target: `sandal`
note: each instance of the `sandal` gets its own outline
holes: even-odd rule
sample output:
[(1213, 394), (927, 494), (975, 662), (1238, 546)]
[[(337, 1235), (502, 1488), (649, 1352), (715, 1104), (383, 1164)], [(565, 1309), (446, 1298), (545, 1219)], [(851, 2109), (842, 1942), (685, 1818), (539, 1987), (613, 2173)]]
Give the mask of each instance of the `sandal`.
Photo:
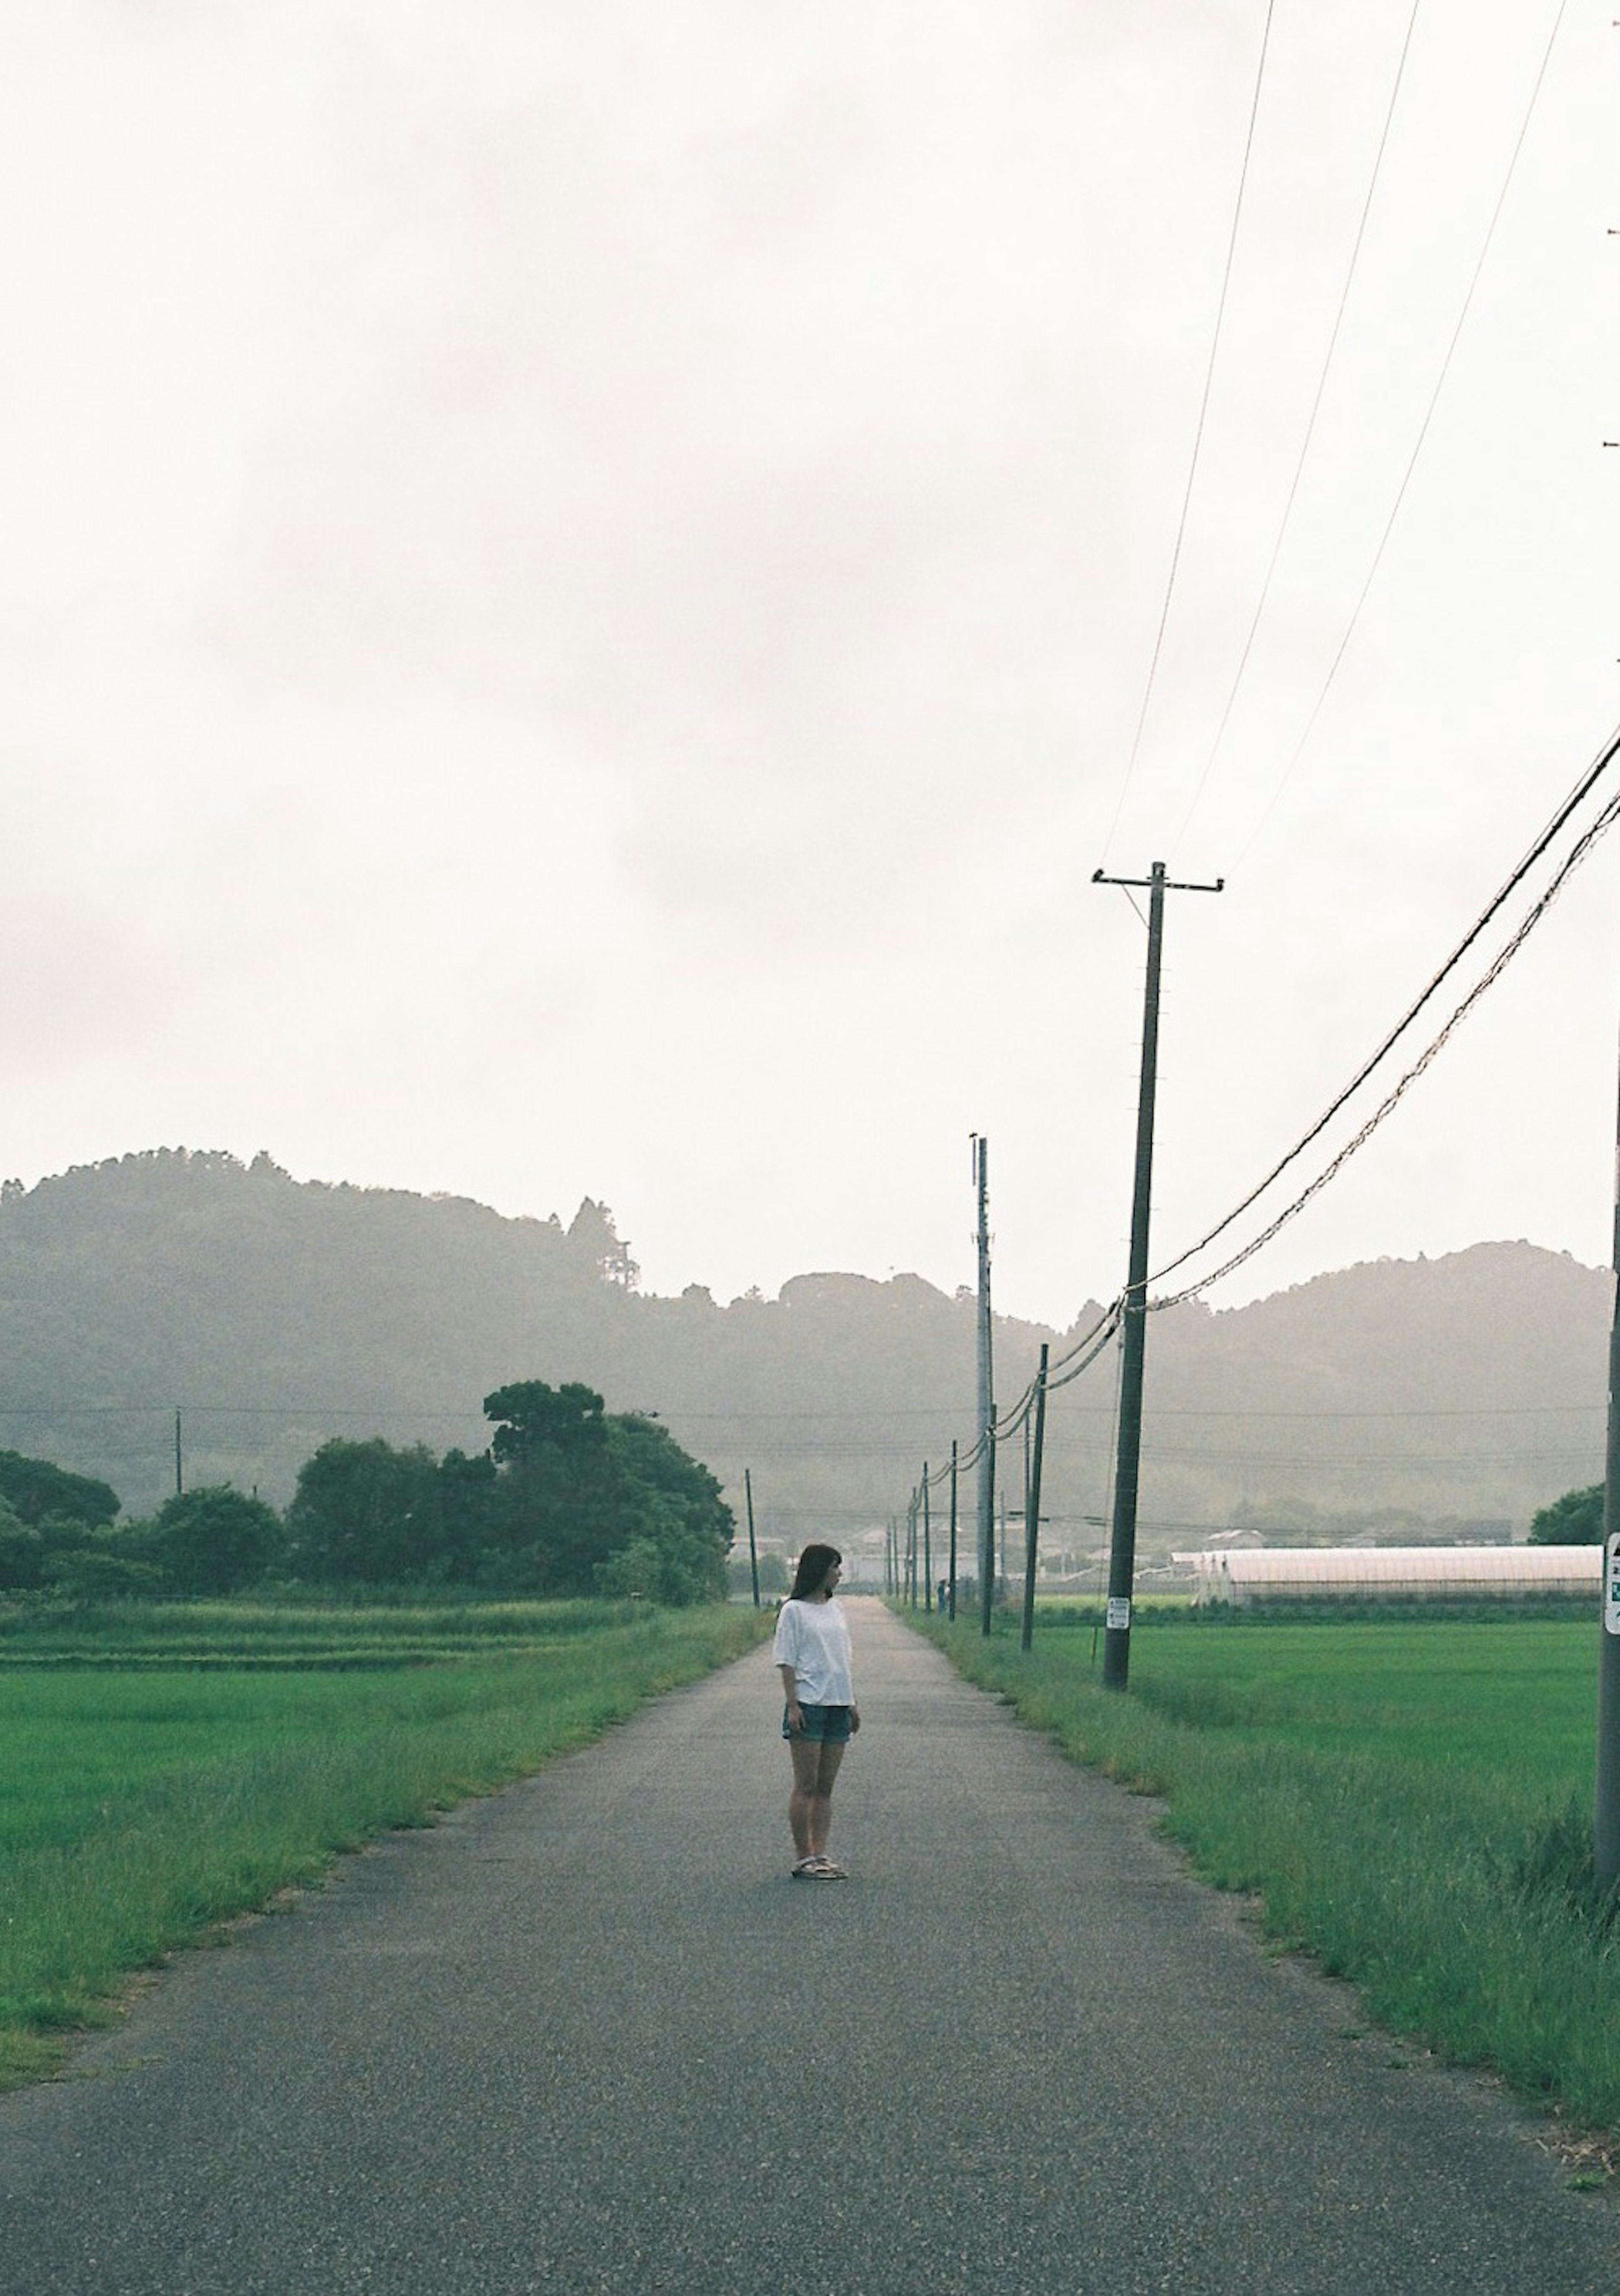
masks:
[(807, 1877), (834, 1880), (849, 1879), (848, 1869), (828, 1856), (824, 1854), (812, 1863)]

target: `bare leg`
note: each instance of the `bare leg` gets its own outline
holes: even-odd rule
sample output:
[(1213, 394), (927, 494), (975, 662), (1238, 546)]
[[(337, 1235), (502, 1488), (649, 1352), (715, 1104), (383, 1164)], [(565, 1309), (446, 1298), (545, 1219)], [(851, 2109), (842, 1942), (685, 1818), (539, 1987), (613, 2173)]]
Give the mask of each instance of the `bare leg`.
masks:
[(831, 1801), (833, 1787), (846, 1749), (843, 1743), (821, 1744), (816, 1751), (818, 1756), (810, 1802), (808, 1831), (811, 1855), (821, 1856), (826, 1854), (831, 1819)]
[(788, 1741), (794, 1772), (794, 1783), (789, 1801), (789, 1818), (796, 1855), (802, 1860), (811, 1856), (812, 1810), (823, 1749), (818, 1742), (794, 1736)]

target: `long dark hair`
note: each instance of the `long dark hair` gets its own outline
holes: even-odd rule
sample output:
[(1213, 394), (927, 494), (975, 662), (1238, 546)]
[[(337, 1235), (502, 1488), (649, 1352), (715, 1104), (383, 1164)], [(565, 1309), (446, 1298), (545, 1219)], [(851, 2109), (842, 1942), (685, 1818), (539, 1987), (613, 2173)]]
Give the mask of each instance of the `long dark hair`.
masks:
[(802, 1600), (818, 1592), (832, 1569), (843, 1562), (841, 1552), (829, 1545), (813, 1542), (806, 1546), (799, 1558), (794, 1579), (788, 1600)]

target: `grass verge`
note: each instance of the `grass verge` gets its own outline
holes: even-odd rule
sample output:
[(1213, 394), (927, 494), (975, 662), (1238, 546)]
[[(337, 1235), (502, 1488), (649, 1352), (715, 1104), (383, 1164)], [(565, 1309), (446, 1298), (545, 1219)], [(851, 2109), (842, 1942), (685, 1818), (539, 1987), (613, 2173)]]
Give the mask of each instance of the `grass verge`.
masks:
[(70, 2031), (109, 2020), (133, 1974), (289, 1886), (314, 1880), (339, 1853), (511, 1781), (598, 1735), (648, 1699), (744, 1653), (767, 1629), (761, 1613), (729, 1606), (677, 1612), (530, 1604), (424, 1606), (391, 1631), (362, 1612), (305, 1609), (290, 1629), (284, 1611), (257, 1628), (251, 1604), (144, 1609), (106, 1626), (47, 1624), (6, 1635), (0, 1675), (0, 2087), (45, 2076), (60, 2063)]
[(968, 1678), (1001, 1694), (1072, 1757), (1166, 1803), (1164, 1825), (1207, 1881), (1257, 1898), (1271, 1939), (1311, 1951), (1324, 1969), (1357, 1985), (1373, 2017), (1460, 2063), (1493, 2066), (1523, 2095), (1557, 2107), (1581, 2128), (1620, 2134), (1620, 1924), (1589, 1885), (1596, 1655), (1591, 1619), (1578, 1625), (1541, 1620), (1476, 1624), (1280, 1626), (1238, 1635), (1147, 1635), (1133, 1643), (1130, 1694), (1106, 1693), (1090, 1661), (1090, 1634), (1039, 1625), (1035, 1650), (1021, 1653), (1015, 1624), (984, 1641), (972, 1624), (923, 1626)]

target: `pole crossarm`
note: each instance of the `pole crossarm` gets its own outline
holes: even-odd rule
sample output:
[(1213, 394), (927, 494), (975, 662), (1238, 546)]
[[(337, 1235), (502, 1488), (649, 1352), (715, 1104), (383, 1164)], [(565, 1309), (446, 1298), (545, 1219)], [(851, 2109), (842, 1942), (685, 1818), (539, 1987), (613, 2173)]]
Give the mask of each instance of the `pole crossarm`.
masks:
[(1226, 882), (1224, 877), (1218, 878), (1213, 883), (1172, 881), (1160, 873), (1143, 879), (1108, 875), (1100, 867), (1093, 873), (1091, 883), (1153, 890), (1155, 885), (1162, 890), (1173, 890), (1220, 893), (1225, 890)]

